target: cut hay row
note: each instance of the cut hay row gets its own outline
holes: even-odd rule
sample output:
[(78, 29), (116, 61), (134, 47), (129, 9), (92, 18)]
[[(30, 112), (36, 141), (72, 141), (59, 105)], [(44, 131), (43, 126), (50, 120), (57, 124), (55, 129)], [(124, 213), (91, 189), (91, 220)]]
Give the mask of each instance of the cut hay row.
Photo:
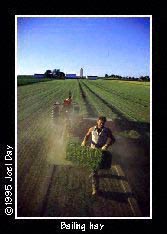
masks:
[(129, 101), (135, 105), (135, 104), (143, 106), (149, 106), (149, 86), (140, 86), (140, 87), (134, 84), (133, 86), (129, 86), (130, 83), (128, 81), (128, 86), (125, 82), (123, 88), (122, 86), (117, 84), (117, 85), (110, 81), (110, 83), (102, 82), (99, 81), (95, 83), (91, 83), (89, 82), (90, 85), (96, 86), (100, 88), (115, 96), (126, 101)]
[[(149, 91), (148, 86), (145, 91), (144, 93), (142, 87), (138, 86), (137, 86), (136, 90), (134, 86), (134, 88), (129, 87), (129, 91), (126, 86), (126, 93), (124, 90), (124, 94), (125, 95), (121, 96), (118, 91), (118, 95), (116, 94), (118, 89), (118, 86), (116, 89), (113, 94), (112, 91), (113, 87), (112, 86), (113, 83), (109, 83), (112, 81), (108, 81), (108, 87), (111, 87), (111, 92), (105, 89), (103, 89), (103, 86), (101, 87), (97, 85), (98, 83), (90, 81), (83, 81), (84, 84), (94, 93), (98, 94), (98, 96), (102, 98), (106, 103), (110, 104), (123, 114), (128, 118), (133, 120), (145, 122), (149, 122), (149, 104), (148, 106), (149, 100)], [(144, 101), (143, 99), (142, 102), (140, 98), (140, 103), (136, 101), (137, 102), (131, 102), (131, 98), (135, 100), (137, 98), (139, 101), (139, 94), (141, 98), (144, 96)], [(135, 96), (135, 89), (137, 94)], [(143, 95), (146, 94), (148, 95)]]
[(92, 93), (85, 84), (86, 83), (88, 82), (80, 82), (82, 86), (83, 90), (86, 94), (86, 99), (87, 97), (88, 101), (93, 107), (95, 111), (96, 116), (104, 115), (111, 119), (113, 119), (113, 120), (119, 116), (111, 109), (111, 108), (104, 104), (102, 100)]

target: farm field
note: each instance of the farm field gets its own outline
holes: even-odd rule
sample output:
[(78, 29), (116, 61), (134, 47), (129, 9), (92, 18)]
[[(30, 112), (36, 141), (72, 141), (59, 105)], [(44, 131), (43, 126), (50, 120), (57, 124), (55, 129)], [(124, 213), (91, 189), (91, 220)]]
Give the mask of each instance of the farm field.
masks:
[[(17, 209), (18, 216), (28, 216), (33, 217), (37, 216), (74, 217), (107, 217), (149, 216), (150, 192), (150, 151), (150, 88), (149, 83), (107, 80), (98, 80), (94, 81), (80, 80), (54, 80), (52, 81), (35, 83), (17, 87), (17, 182)], [(51, 118), (51, 112), (55, 101), (62, 103), (68, 94), (71, 89), (73, 101), (79, 104), (80, 108), (80, 118), (77, 122), (73, 121), (73, 136), (77, 138), (81, 142), (88, 128), (95, 125), (98, 115), (105, 115), (108, 120), (107, 124), (111, 129), (116, 139), (116, 143), (112, 147), (112, 164), (109, 170), (99, 170), (100, 184), (100, 194), (96, 197), (92, 197), (91, 192), (91, 182), (89, 177), (90, 171), (85, 168), (80, 168), (75, 166), (65, 159), (65, 150), (66, 143), (63, 137), (66, 134), (63, 123), (54, 125)]]
[(36, 83), (41, 82), (51, 81), (53, 79), (45, 78), (39, 79), (38, 77), (38, 79), (33, 76), (27, 75), (29, 76), (18, 76), (17, 79), (17, 85), (19, 86), (23, 85), (32, 84)]

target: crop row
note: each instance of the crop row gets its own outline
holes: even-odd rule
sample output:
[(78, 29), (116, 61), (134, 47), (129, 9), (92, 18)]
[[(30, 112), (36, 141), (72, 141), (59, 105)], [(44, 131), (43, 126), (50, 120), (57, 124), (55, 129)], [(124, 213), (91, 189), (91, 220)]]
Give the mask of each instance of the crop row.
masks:
[[(125, 89), (121, 89), (121, 87), (115, 86), (113, 85), (114, 83), (99, 82), (99, 81), (95, 83), (90, 83), (101, 89), (106, 91), (111, 94), (117, 97), (132, 103), (135, 105), (136, 104), (138, 104), (142, 106), (148, 107), (149, 105), (149, 92), (148, 88), (142, 87), (139, 88), (135, 86), (132, 87), (128, 85), (126, 89), (126, 87), (123, 88)], [(126, 86), (126, 82), (125, 85)], [(138, 90), (138, 94), (137, 92)]]
[(115, 113), (114, 112), (111, 108), (112, 107), (109, 107), (99, 98), (91, 92), (89, 88), (84, 84), (86, 83), (81, 82), (82, 87), (86, 95), (86, 99), (88, 100), (89, 105), (90, 105), (94, 108), (94, 112), (93, 113), (89, 113), (89, 115), (93, 117), (97, 117), (99, 115), (106, 115), (108, 118), (113, 119), (117, 117), (117, 114)]
[(107, 105), (112, 107), (116, 110), (114, 111), (122, 114), (129, 119), (135, 120), (138, 121), (149, 122), (149, 108), (148, 106), (144, 106), (136, 103), (131, 102), (130, 100), (126, 100), (115, 94), (112, 94), (112, 92), (109, 92), (95, 85), (97, 84), (89, 81), (84, 81), (83, 83), (94, 95), (102, 100)]

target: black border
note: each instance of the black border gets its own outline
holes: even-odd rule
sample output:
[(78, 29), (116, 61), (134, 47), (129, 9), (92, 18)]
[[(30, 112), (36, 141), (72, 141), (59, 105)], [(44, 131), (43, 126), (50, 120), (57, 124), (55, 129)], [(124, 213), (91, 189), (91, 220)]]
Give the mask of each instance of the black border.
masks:
[[(1, 124), (1, 138), (2, 136), (1, 144), (6, 145), (6, 144), (14, 146), (15, 138), (15, 15), (75, 15), (127, 15), (152, 15), (153, 25), (153, 100), (153, 176), (153, 220), (130, 220), (125, 219), (117, 220), (105, 220), (93, 219), (92, 222), (96, 223), (101, 223), (105, 225), (103, 232), (104, 233), (108, 231), (113, 234), (125, 232), (129, 234), (134, 233), (148, 233), (152, 232), (158, 222), (158, 218), (161, 213), (158, 207), (157, 201), (158, 193), (156, 189), (158, 182), (156, 175), (157, 169), (160, 165), (159, 161), (155, 159), (160, 150), (156, 143), (159, 142), (160, 133), (158, 129), (154, 124), (158, 117), (158, 113), (162, 114), (166, 104), (159, 99), (165, 98), (165, 93), (162, 92), (163, 88), (163, 84), (160, 82), (162, 74), (160, 67), (160, 54), (162, 51), (161, 43), (163, 27), (165, 28), (165, 23), (166, 19), (161, 14), (161, 18), (157, 13), (153, 14), (149, 4), (144, 6), (144, 9), (135, 10), (142, 2), (135, 3), (135, 8), (132, 4), (131, 9), (126, 5), (122, 10), (110, 7), (107, 2), (106, 9), (102, 9), (94, 0), (92, 5), (86, 2), (82, 3), (86, 5), (86, 12), (82, 6), (76, 10), (69, 2), (64, 11), (64, 7), (58, 6), (59, 11), (54, 6), (46, 9), (46, 5), (40, 4), (44, 7), (42, 10), (32, 4), (31, 6), (26, 4), (20, 5), (20, 8), (14, 7), (9, 7), (6, 14), (1, 21), (3, 24), (3, 28), (7, 28), (7, 32), (3, 41), (5, 45), (4, 57), (7, 58), (4, 62), (7, 72), (3, 74), (5, 78), (3, 89), (5, 95), (1, 95), (1, 101), (3, 113)], [(4, 221), (6, 232), (15, 230), (39, 231), (39, 228), (52, 233), (61, 232), (57, 225), (63, 220), (31, 220), (33, 219), (25, 220), (15, 220), (14, 216), (11, 217), (5, 216)], [(80, 220), (68, 220), (71, 221), (79, 221), (83, 223), (87, 223), (91, 220)], [(155, 135), (157, 131), (159, 135)], [(156, 112), (158, 108), (160, 111)], [(7, 33), (7, 39), (5, 38)]]

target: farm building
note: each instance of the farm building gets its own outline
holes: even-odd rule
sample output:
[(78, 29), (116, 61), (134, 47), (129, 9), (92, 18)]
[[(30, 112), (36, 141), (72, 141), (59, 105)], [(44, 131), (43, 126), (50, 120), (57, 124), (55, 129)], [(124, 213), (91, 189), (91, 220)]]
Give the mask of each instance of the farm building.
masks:
[(80, 76), (82, 79), (83, 75), (83, 68), (81, 68), (80, 71)]
[(45, 75), (43, 74), (34, 74), (34, 78), (45, 78)]
[(90, 80), (97, 80), (97, 76), (87, 76), (87, 79)]
[(65, 78), (70, 79), (77, 79), (77, 78), (76, 74), (66, 74)]

